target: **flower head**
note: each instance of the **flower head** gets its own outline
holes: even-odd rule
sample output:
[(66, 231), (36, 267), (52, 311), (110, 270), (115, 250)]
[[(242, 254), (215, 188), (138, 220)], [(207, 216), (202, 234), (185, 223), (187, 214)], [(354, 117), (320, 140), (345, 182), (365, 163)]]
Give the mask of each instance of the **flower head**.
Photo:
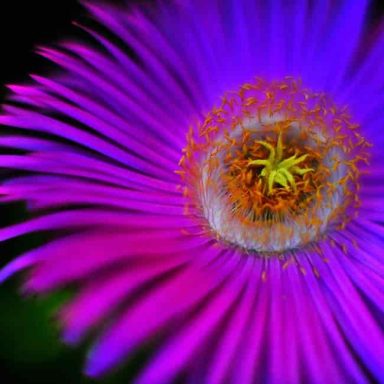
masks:
[(384, 38), (381, 28), (369, 41), (366, 16), (369, 0), (343, 1), (216, 0), (174, 1), (118, 6), (107, 2), (85, 2), (85, 6), (100, 25), (81, 26), (90, 36), (89, 42), (65, 41), (54, 48), (41, 47), (38, 51), (61, 69), (47, 76), (33, 75), (31, 85), (10, 85), (11, 94), (0, 116), (0, 123), (12, 129), (0, 137), (0, 145), (15, 151), (0, 155), (0, 167), (14, 171), (1, 185), (1, 201), (25, 201), (32, 216), (28, 221), (0, 229), (0, 241), (38, 231), (50, 231), (57, 234), (44, 245), (17, 258), (0, 271), (0, 280), (26, 269), (25, 291), (40, 294), (73, 285), (77, 293), (58, 314), (66, 343), (78, 344), (92, 331), (99, 332), (87, 358), (85, 373), (99, 377), (136, 353), (140, 346), (152, 343), (152, 356), (135, 382), (143, 384), (182, 382), (213, 383), (360, 383), (384, 380), (383, 278), (383, 222), (382, 115), (384, 73), (378, 65), (382, 61)]
[(181, 162), (183, 169), (181, 173), (186, 184), (185, 194), (193, 196), (194, 203), (208, 221), (211, 228), (219, 237), (243, 248), (260, 252), (283, 252), (318, 240), (332, 228), (343, 226), (352, 217), (351, 210), (360, 204), (357, 191), (359, 187), (359, 163), (367, 164), (369, 156), (367, 150), (370, 144), (360, 135), (358, 125), (352, 122), (346, 110), (338, 108), (322, 94), (314, 94), (304, 89), (293, 79), (288, 78), (282, 81), (267, 83), (260, 79), (242, 86), (238, 94), (230, 94), (224, 98), (221, 106), (208, 115), (203, 123), (199, 126), (195, 135), (191, 132)]

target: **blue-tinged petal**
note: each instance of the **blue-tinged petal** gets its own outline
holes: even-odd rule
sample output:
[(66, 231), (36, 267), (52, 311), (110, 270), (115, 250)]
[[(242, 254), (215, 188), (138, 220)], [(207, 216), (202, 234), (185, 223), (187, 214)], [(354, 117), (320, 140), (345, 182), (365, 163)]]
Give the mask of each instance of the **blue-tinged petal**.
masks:
[[(384, 356), (384, 331), (380, 325), (376, 323), (364, 301), (346, 274), (346, 272), (341, 263), (342, 258), (346, 256), (340, 248), (336, 248), (330, 249), (328, 245), (324, 245), (325, 251), (330, 256), (330, 262), (326, 265), (319, 265), (319, 274), (324, 274), (325, 294), (337, 322), (348, 341), (348, 343), (372, 374), (379, 382), (383, 380), (384, 363), (380, 356)], [(371, 342), (367, 342), (366, 335), (369, 335)]]
[[(306, 274), (305, 280), (306, 286), (318, 313), (325, 334), (335, 353), (335, 357), (338, 361), (339, 366), (346, 367), (343, 371), (344, 380), (348, 382), (368, 383), (369, 381), (365, 374), (365, 373), (358, 360), (351, 353), (343, 335), (340, 331), (340, 326), (335, 322), (333, 313), (324, 296), (322, 289), (322, 284), (323, 276), (318, 273), (313, 273), (311, 272)], [(303, 267), (308, 271), (313, 270), (313, 267), (319, 263), (324, 263), (324, 260), (313, 260), (309, 253), (307, 257), (300, 261)]]

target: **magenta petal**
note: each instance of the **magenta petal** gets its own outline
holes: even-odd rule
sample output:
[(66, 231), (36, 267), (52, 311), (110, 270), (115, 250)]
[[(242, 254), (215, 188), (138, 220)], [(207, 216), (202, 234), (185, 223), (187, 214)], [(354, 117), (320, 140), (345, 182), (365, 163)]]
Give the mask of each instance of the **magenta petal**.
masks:
[[(25, 270), (25, 291), (41, 294), (67, 287), (77, 292), (58, 314), (65, 342), (75, 344), (96, 333), (86, 364), (85, 374), (97, 378), (115, 368), (148, 344), (150, 356), (137, 379), (138, 384), (170, 384), (177, 381), (190, 384), (238, 384), (355, 383), (384, 382), (384, 204), (383, 127), (384, 52), (384, 23), (379, 19), (376, 31), (368, 24), (373, 2), (366, 0), (313, 1), (305, 0), (160, 0), (153, 2), (82, 1), (93, 22), (83, 21), (81, 39), (67, 39), (51, 47), (40, 47), (37, 52), (55, 65), (56, 70), (46, 75), (32, 75), (27, 84), (8, 85), (9, 95), (0, 113), (0, 124), (6, 127), (0, 138), (0, 167), (5, 171), (0, 190), (0, 203), (24, 202), (29, 215), (26, 221), (0, 227), (0, 242), (43, 231), (51, 237), (48, 242), (21, 255), (0, 270), (0, 282)], [(361, 167), (360, 187), (354, 192), (360, 208), (356, 217), (349, 208), (342, 212), (351, 219), (343, 230), (330, 222), (312, 243), (296, 245), (279, 253), (258, 252), (235, 237), (230, 241), (221, 235), (221, 225), (234, 234), (240, 222), (221, 220), (224, 208), (235, 213), (238, 201), (212, 207), (216, 196), (207, 200), (200, 183), (215, 184), (211, 173), (203, 173), (213, 153), (205, 149), (196, 167), (179, 169), (211, 138), (203, 133), (186, 148), (190, 129), (215, 116), (229, 115), (220, 140), (229, 140), (226, 129), (233, 128), (236, 133), (256, 120), (239, 120), (219, 104), (224, 94), (252, 84), (255, 75), (276, 86), (284, 78), (301, 79), (302, 86), (335, 101), (345, 119), (361, 124), (361, 134), (372, 142), (372, 146), (361, 144), (372, 159)], [(287, 113), (259, 109), (264, 115), (284, 120)], [(224, 183), (217, 188), (217, 196), (226, 196), (232, 192)], [(267, 215), (253, 219), (272, 228), (273, 220)], [(177, 173), (201, 174), (191, 184)], [(348, 190), (341, 190), (334, 200), (348, 201)], [(211, 210), (217, 226), (207, 219), (206, 207)], [(359, 137), (348, 131), (343, 143)], [(323, 107), (310, 113), (329, 115)], [(265, 93), (265, 102), (280, 93)], [(335, 119), (327, 123), (336, 127), (340, 122)], [(289, 214), (301, 215), (301, 208)], [(240, 102), (253, 104), (252, 98)]]
[[(60, 318), (64, 328), (64, 339), (69, 343), (77, 343), (84, 335), (87, 330), (98, 323), (109, 314), (120, 304), (121, 300), (125, 300), (133, 294), (140, 286), (151, 281), (180, 266), (183, 262), (179, 258), (175, 257), (164, 260), (157, 260), (146, 265), (127, 267), (121, 272), (110, 278), (101, 281), (98, 279), (89, 283), (72, 302), (69, 303), (61, 312)], [(94, 294), (97, 290), (97, 295)]]

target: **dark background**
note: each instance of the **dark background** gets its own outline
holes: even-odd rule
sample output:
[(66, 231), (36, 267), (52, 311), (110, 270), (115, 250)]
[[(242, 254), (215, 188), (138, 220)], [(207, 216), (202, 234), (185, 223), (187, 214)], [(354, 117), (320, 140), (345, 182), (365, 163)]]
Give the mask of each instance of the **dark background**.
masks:
[[(58, 331), (52, 318), (52, 314), (57, 306), (64, 300), (67, 293), (63, 293), (42, 299), (34, 298), (22, 298), (17, 289), (22, 280), (18, 276), (0, 287), (0, 383), (5, 384), (31, 383), (68, 384), (87, 383), (92, 382), (82, 378), (81, 374), (84, 350), (69, 349), (60, 343)], [(63, 34), (72, 34), (74, 29), (70, 22), (83, 11), (76, 0), (57, 0), (47, 1), (33, 0), (15, 1), (0, 0), (0, 100), (6, 95), (5, 84), (25, 81), (28, 73), (42, 71), (47, 64), (32, 52), (35, 45), (57, 40)], [(6, 242), (1, 250), (1, 265), (23, 251), (38, 244), (43, 240), (38, 236), (30, 236), (22, 241), (18, 239)], [(22, 204), (14, 204), (8, 207), (0, 206), (0, 220), (1, 226), (20, 220), (25, 215)]]
[[(21, 277), (16, 277), (0, 287), (0, 383), (5, 384), (28, 384), (32, 383), (51, 384), (64, 384), (91, 383), (95, 381), (84, 378), (81, 372), (87, 345), (74, 349), (69, 348), (60, 343), (58, 331), (52, 318), (52, 313), (68, 297), (69, 293), (64, 292), (45, 298), (22, 298), (18, 292)], [(44, 71), (47, 63), (33, 53), (34, 46), (41, 44), (48, 44), (57, 40), (62, 36), (75, 35), (79, 32), (70, 24), (72, 20), (80, 20), (85, 14), (77, 0), (53, 0), (49, 1), (35, 0), (0, 0), (0, 100), (5, 96), (5, 84), (26, 81), (28, 73)], [(37, 235), (6, 242), (1, 249), (1, 266), (18, 254), (37, 245), (45, 239)], [(24, 215), (24, 207), (18, 203), (8, 207), (0, 206), (0, 222), (1, 226), (20, 220)], [(138, 364), (133, 362), (122, 370), (104, 380), (103, 383), (129, 383), (133, 373), (138, 369)], [(370, 20), (375, 21), (384, 13), (384, 0), (373, 1)]]

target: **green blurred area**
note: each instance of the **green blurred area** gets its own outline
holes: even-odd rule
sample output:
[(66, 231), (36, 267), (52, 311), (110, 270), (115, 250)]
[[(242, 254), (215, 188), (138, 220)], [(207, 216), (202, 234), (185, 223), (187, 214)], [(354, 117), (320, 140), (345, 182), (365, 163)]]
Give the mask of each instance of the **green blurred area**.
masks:
[(22, 383), (66, 383), (70, 384), (91, 382), (81, 376), (81, 367), (83, 358), (80, 354), (85, 351), (69, 348), (60, 342), (59, 333), (53, 316), (60, 305), (68, 298), (69, 294), (63, 291), (45, 298), (23, 297), (17, 291), (16, 282), (4, 284), (1, 288), (0, 294), (0, 370), (2, 378), (1, 382), (5, 384)]
[(130, 383), (140, 367), (142, 360), (142, 356), (138, 356), (106, 377), (98, 380), (94, 380), (84, 376), (82, 370), (89, 345), (84, 345), (77, 347), (70, 347), (61, 342), (59, 330), (55, 321), (54, 316), (61, 304), (70, 298), (70, 292), (59, 292), (43, 298), (39, 297), (25, 297), (17, 291), (20, 284), (15, 279), (1, 286), (0, 291), (0, 384), (87, 384), (98, 383), (105, 384)]

